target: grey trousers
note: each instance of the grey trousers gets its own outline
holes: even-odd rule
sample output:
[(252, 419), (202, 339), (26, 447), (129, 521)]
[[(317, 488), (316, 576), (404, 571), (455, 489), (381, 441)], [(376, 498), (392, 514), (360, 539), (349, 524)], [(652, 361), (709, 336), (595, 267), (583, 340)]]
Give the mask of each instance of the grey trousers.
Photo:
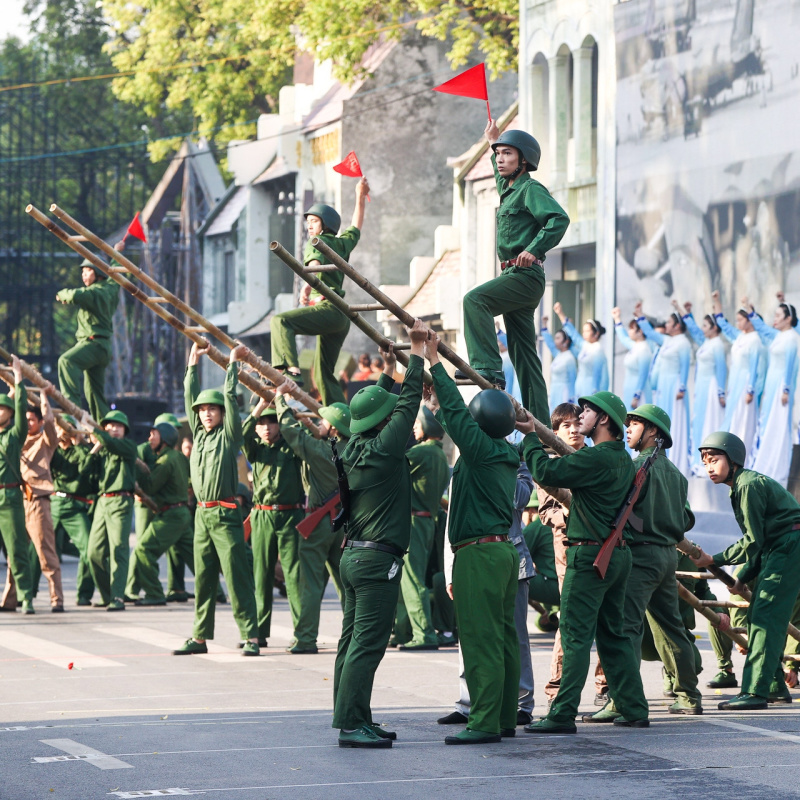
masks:
[[(529, 588), (527, 579), (519, 581), (516, 595), (514, 620), (519, 642), (520, 658), (520, 674), (518, 710), (532, 714), (534, 707), (534, 684), (527, 619), (528, 615), (528, 596)], [(459, 699), (455, 704), (455, 710), (468, 717), (470, 712), (470, 699), (466, 681), (462, 654), (459, 646), (459, 685), (460, 695)]]

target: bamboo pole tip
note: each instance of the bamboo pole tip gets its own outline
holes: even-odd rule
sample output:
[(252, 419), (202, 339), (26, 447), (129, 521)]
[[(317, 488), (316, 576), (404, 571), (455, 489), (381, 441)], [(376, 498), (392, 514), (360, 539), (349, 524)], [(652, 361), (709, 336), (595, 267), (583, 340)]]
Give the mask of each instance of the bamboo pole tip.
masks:
[(57, 204), (53, 203), (52, 203), (49, 210), (52, 212), (53, 212), (58, 209), (58, 208)]
[(277, 241), (272, 241), (270, 244), (270, 250), (274, 251), (275, 249), (276, 251), (279, 246), (280, 248), (280, 243)]
[(25, 209), (26, 213), (30, 214), (34, 207), (33, 204), (28, 204)]

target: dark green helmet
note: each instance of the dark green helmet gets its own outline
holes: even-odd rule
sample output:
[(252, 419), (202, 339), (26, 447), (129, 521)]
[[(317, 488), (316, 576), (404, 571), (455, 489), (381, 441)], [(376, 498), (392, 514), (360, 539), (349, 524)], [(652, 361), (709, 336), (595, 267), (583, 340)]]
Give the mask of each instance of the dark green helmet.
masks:
[(670, 449), (673, 444), (670, 432), (671, 422), (669, 415), (661, 408), (653, 404), (644, 404), (628, 412), (628, 418), (634, 417), (642, 419), (654, 425), (664, 436), (664, 449)]
[(173, 448), (177, 444), (178, 438), (178, 432), (172, 424), (165, 422), (161, 422), (156, 424), (153, 429), (157, 431), (163, 444), (169, 448)]
[(62, 412), (60, 415), (62, 420), (67, 424), (75, 428), (78, 428), (78, 423), (72, 415)]
[(510, 397), (505, 392), (495, 389), (488, 389), (480, 392), (472, 399), (469, 405), (469, 410), (473, 418), (484, 432), (492, 438), (501, 439), (507, 436), (515, 429), (516, 421), (516, 414)]
[(265, 422), (277, 422), (277, 418), (278, 416), (277, 411), (274, 406), (269, 406), (262, 411), (257, 419), (258, 422), (264, 421)]
[(101, 270), (92, 262), (88, 259), (83, 259), (80, 265), (80, 268), (88, 267), (93, 269), (97, 277), (104, 280), (107, 276), (105, 272)]
[(625, 420), (627, 415), (627, 411), (623, 402), (616, 394), (608, 391), (601, 391), (591, 395), (578, 398), (578, 403), (582, 408), (584, 403), (588, 403), (603, 412), (608, 414), (609, 418), (615, 422), (621, 433), (625, 428)]
[(372, 385), (359, 390), (352, 399), (350, 406), (352, 417), (350, 428), (353, 434), (361, 433), (369, 430), (386, 418), (391, 414), (397, 404), (398, 396), (391, 393), (383, 388), (376, 385)]
[(344, 402), (335, 402), (327, 406), (320, 408), (319, 415), (331, 424), (341, 436), (348, 438), (352, 435), (350, 427), (352, 418), (350, 408)]
[(304, 219), (310, 215), (314, 215), (320, 218), (322, 221), (324, 231), (328, 231), (334, 234), (337, 234), (341, 225), (341, 218), (338, 212), (332, 207), (326, 204), (320, 203), (314, 203), (304, 214)]
[(197, 411), (201, 405), (218, 405), (224, 408), (225, 402), (223, 393), (219, 390), (213, 389), (207, 389), (200, 392), (192, 405), (192, 409)]
[(541, 155), (541, 149), (537, 140), (525, 131), (517, 130), (507, 130), (502, 133), (496, 142), (491, 145), (494, 152), (499, 145), (506, 145), (516, 148), (521, 154), (527, 163), (526, 170), (531, 171), (537, 170)]
[(698, 449), (701, 451), (709, 449), (721, 451), (726, 454), (732, 463), (739, 466), (744, 466), (746, 459), (746, 447), (743, 441), (738, 437), (731, 433), (723, 431), (718, 431), (707, 435)]
[(103, 426), (109, 422), (115, 422), (123, 424), (126, 428), (126, 432), (130, 432), (130, 424), (127, 416), (124, 412), (117, 410), (110, 410), (100, 421), (101, 426)]
[(3, 393), (0, 396), (0, 406), (9, 408), (14, 412), (16, 407), (15, 404), (14, 399), (7, 394)]
[(180, 430), (181, 424), (175, 414), (169, 412), (165, 412), (157, 416), (153, 424), (155, 427), (162, 423), (166, 423), (173, 426), (176, 430)]
[(423, 433), (426, 438), (433, 438), (440, 439), (444, 437), (445, 433), (444, 429), (441, 424), (437, 421), (433, 413), (428, 407), (423, 405), (418, 413), (417, 418), (421, 425)]

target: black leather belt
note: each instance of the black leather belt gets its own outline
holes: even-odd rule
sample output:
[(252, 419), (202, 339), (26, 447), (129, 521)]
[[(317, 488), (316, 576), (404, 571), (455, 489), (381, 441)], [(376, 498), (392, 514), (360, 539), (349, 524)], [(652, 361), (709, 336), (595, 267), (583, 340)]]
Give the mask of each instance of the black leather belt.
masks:
[(365, 548), (388, 553), (401, 558), (405, 555), (405, 552), (399, 548), (392, 545), (388, 545), (370, 541), (352, 540), (345, 540), (342, 547), (353, 548)]
[[(567, 547), (582, 546), (589, 546), (600, 547), (603, 545), (597, 541), (589, 540), (569, 540), (566, 544)], [(624, 547), (629, 544), (624, 540), (620, 540), (616, 547)], [(639, 544), (652, 544), (648, 542), (642, 542)]]

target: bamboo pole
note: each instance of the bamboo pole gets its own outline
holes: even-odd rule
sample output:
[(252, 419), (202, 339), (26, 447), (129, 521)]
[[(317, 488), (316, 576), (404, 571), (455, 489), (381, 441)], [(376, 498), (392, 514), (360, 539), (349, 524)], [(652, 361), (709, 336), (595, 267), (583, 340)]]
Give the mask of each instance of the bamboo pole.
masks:
[[(215, 337), (227, 347), (232, 349), (238, 344), (230, 335), (223, 331), (178, 297), (161, 285), (129, 259), (77, 221), (55, 204), (51, 204), (50, 211), (62, 221), (97, 247), (110, 258), (114, 259), (128, 271), (203, 329)], [(249, 349), (247, 354), (243, 358), (252, 368), (276, 385), (284, 381), (284, 375)], [(291, 395), (312, 411), (319, 410), (320, 405), (301, 389), (297, 388)], [(145, 303), (153, 311), (155, 304)]]
[(727, 600), (723, 601), (719, 600), (699, 600), (704, 607), (711, 608), (717, 607), (726, 608), (736, 608), (745, 609), (749, 607), (749, 602), (743, 601), (737, 601)]
[(705, 580), (713, 580), (716, 576), (710, 572), (694, 571), (687, 571), (679, 570), (674, 573), (677, 578)]
[[(402, 323), (408, 327), (413, 326), (414, 319), (406, 310), (359, 273), (344, 259), (316, 236), (310, 243), (316, 248), (345, 275), (370, 295), (390, 312)], [(454, 351), (441, 340), (438, 346), (438, 353), (471, 379), (473, 383), (483, 390), (495, 388), (493, 384), (478, 373)], [(533, 416), (536, 433), (544, 444), (550, 447), (561, 456), (574, 452), (572, 448), (553, 434), (552, 430)], [(521, 406), (512, 398), (519, 419), (521, 417)]]
[[(51, 384), (52, 388), (50, 395), (54, 401), (75, 418), (86, 422), (86, 424), (96, 429), (101, 429), (100, 424), (93, 419), (78, 406), (68, 399), (57, 389)], [(43, 390), (49, 383), (36, 369), (20, 359), (20, 366), (23, 377), (29, 380)], [(149, 496), (142, 491), (137, 482), (134, 489), (135, 494), (141, 499), (144, 504), (154, 512), (157, 511), (157, 506)], [(0, 357), (11, 363), (12, 355), (0, 346)], [(149, 472), (149, 468), (141, 460), (137, 458), (136, 464)]]
[[(33, 206), (28, 206), (26, 210), (32, 217), (79, 254), (88, 260), (135, 298), (139, 300), (161, 318), (192, 341), (203, 346), (209, 345), (208, 340), (163, 308), (141, 289), (118, 273), (93, 253), (78, 243), (72, 242), (64, 230), (58, 226)], [(238, 371), (239, 381), (256, 395), (268, 402), (274, 401), (274, 394), (260, 381), (252, 377), (248, 371), (240, 367)], [(216, 346), (210, 345), (208, 356), (210, 360), (224, 370), (227, 370), (229, 360)]]
[[(691, 557), (698, 558), (702, 552), (702, 549), (688, 539), (684, 539), (676, 546), (679, 551)], [(711, 565), (706, 569), (730, 588), (735, 584), (735, 579), (722, 569), (714, 565)], [(800, 642), (800, 630), (790, 623), (788, 626), (788, 635)], [(752, 594), (749, 588), (745, 584), (741, 596), (747, 603), (752, 603)]]
[(724, 630), (719, 627), (721, 622), (721, 617), (711, 609), (703, 606), (699, 600), (685, 587), (680, 582), (676, 581), (679, 597), (691, 606), (699, 613), (711, 622), (712, 626), (731, 639), (733, 642), (746, 651), (748, 646), (747, 641), (740, 635), (734, 632), (730, 629)]

